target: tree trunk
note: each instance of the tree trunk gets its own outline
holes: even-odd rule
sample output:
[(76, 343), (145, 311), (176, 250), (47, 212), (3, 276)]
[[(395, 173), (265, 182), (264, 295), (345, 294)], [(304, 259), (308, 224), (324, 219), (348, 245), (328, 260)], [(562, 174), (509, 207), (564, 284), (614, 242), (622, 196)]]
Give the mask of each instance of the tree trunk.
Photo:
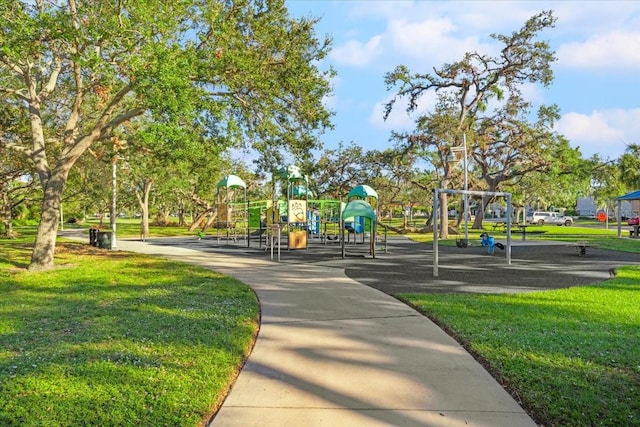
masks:
[(170, 224), (170, 211), (166, 208), (162, 208), (158, 210), (156, 217), (156, 222), (157, 224), (162, 226), (166, 226)]
[(459, 203), (459, 207), (457, 210), (458, 214), (456, 220), (456, 228), (459, 229), (465, 218), (465, 211), (464, 206), (465, 208), (464, 197)]
[(143, 203), (143, 205), (141, 208), (142, 213), (141, 214), (141, 230), (140, 232), (141, 236), (141, 240), (145, 241), (149, 234), (149, 214), (148, 203)]
[[(476, 211), (476, 216), (473, 227), (475, 229), (482, 229), (482, 224), (484, 220), (484, 215), (487, 207), (494, 199), (494, 197), (481, 196), (480, 208)], [(496, 191), (493, 189), (489, 191)]]
[(41, 219), (38, 228), (31, 260), (27, 270), (36, 271), (52, 269), (54, 266), (54, 258), (59, 219), (61, 199), (66, 181), (66, 172), (58, 170), (53, 172), (52, 176), (48, 179), (44, 191)]
[(1, 210), (0, 215), (1, 221), (3, 226), (2, 235), (8, 238), (13, 238), (12, 223), (12, 208), (11, 204), (9, 200), (9, 196), (6, 191), (2, 191), (2, 200), (0, 208)]
[(485, 209), (484, 201), (484, 197), (483, 199), (480, 206), (476, 211), (475, 219), (473, 225), (472, 229), (482, 229), (482, 223), (484, 219), (484, 207)]
[(14, 238), (15, 236), (12, 226), (12, 221), (11, 211), (11, 209), (1, 215), (2, 219), (2, 223), (3, 229), (1, 234), (3, 237), (10, 238)]
[(427, 219), (426, 224), (427, 227), (432, 226), (434, 217), (434, 213), (432, 209), (428, 215)]
[(149, 199), (153, 182), (153, 179), (146, 179), (142, 184), (142, 194), (136, 190), (135, 195), (141, 209), (141, 219), (140, 238), (144, 241), (149, 234)]
[(189, 231), (193, 231), (197, 228), (199, 228), (201, 232), (205, 232), (217, 218), (217, 209), (208, 209), (198, 215), (196, 219), (193, 223), (189, 228)]
[(3, 230), (1, 235), (4, 237), (9, 238), (13, 238), (15, 237), (13, 232), (12, 225), (12, 218), (9, 216), (2, 215), (2, 220)]
[(207, 222), (205, 224), (202, 230), (203, 232), (207, 230), (213, 223), (217, 218), (217, 209), (216, 209), (209, 218)]
[(205, 220), (208, 213), (208, 211), (201, 212), (203, 213), (198, 214), (196, 218), (191, 225), (188, 230), (193, 231), (201, 225)]

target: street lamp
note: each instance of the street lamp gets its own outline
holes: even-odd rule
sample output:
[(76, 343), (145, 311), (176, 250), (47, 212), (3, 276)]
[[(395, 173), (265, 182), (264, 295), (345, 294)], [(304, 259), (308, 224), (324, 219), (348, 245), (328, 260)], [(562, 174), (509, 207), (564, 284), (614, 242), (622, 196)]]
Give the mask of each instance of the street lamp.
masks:
[(116, 230), (117, 208), (117, 164), (118, 156), (116, 155), (112, 160), (112, 200), (110, 218), (112, 234), (111, 239), (111, 247), (114, 248), (116, 247)]
[(465, 243), (469, 244), (468, 243), (468, 213), (469, 209), (468, 200), (468, 163), (467, 154), (466, 133), (463, 133), (463, 142), (462, 146), (451, 147), (450, 150), (453, 153), (459, 152), (463, 152), (463, 165), (464, 171), (463, 186), (464, 192), (463, 196), (464, 204), (464, 235)]

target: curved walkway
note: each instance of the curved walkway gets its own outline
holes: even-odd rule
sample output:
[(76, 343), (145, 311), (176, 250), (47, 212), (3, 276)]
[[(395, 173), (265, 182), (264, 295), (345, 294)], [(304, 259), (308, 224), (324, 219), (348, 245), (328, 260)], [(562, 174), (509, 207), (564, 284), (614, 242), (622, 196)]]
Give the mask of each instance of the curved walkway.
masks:
[[(293, 259), (292, 252), (285, 253), (288, 262), (271, 262), (266, 252), (237, 247), (221, 252), (212, 241), (182, 238), (150, 240), (146, 242), (118, 240), (118, 249), (140, 252), (174, 259), (203, 266), (237, 278), (251, 286), (259, 297), (262, 311), (261, 328), (255, 347), (222, 407), (212, 422), (211, 426), (419, 426), (536, 426), (512, 397), (456, 342), (428, 319), (385, 293), (352, 280), (343, 273), (348, 263), (362, 263), (362, 258), (322, 258), (314, 262)], [(314, 257), (308, 252), (297, 252), (304, 257)], [(384, 261), (376, 258), (372, 264)]]

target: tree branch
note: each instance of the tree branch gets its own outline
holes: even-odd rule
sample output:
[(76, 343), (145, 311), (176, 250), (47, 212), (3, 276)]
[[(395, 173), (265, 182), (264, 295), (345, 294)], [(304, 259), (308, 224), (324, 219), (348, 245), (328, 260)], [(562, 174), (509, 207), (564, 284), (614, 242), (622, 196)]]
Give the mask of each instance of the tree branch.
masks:
[(21, 92), (23, 91), (7, 88), (0, 88), (0, 93), (5, 93), (14, 97), (20, 100), (28, 102), (29, 100), (28, 96), (25, 95)]
[(0, 143), (3, 145), (7, 148), (14, 151), (22, 153), (30, 157), (34, 151), (28, 148), (5, 140)]

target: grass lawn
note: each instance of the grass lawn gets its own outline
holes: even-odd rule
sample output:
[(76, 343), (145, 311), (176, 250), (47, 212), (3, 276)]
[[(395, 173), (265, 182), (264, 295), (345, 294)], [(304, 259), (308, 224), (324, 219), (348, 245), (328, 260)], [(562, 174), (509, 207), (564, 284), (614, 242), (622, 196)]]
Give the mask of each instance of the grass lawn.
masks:
[[(184, 236), (196, 236), (198, 231), (189, 231), (187, 227), (178, 225), (175, 223), (168, 226), (149, 225), (149, 237), (161, 237)], [(140, 219), (126, 218), (128, 219), (118, 218), (116, 228), (118, 238), (140, 238)], [(65, 224), (64, 229), (78, 228), (87, 229), (87, 234), (89, 228), (94, 227), (102, 228), (106, 231), (110, 231), (110, 224), (108, 219), (101, 224), (97, 220), (93, 218), (81, 224)], [(210, 228), (207, 233), (215, 233), (215, 229)]]
[[(626, 225), (622, 232), (623, 238), (618, 238), (616, 225), (612, 225), (609, 229), (583, 226), (579, 223), (570, 227), (550, 225), (537, 226), (533, 225), (528, 229), (532, 231), (542, 231), (542, 234), (534, 234), (527, 236), (527, 240), (557, 240), (570, 242), (581, 241), (586, 241), (597, 248), (640, 253), (640, 239), (629, 239)], [(468, 229), (469, 240), (471, 245), (480, 245), (480, 233), (487, 232), (498, 240), (506, 241), (506, 233), (500, 229), (492, 230), (491, 223), (485, 223), (485, 230)], [(408, 233), (405, 235), (415, 241), (429, 243), (433, 241), (433, 233)], [(464, 237), (461, 230), (459, 235), (451, 234), (449, 240), (439, 240), (439, 245), (455, 246), (456, 240)], [(514, 234), (511, 239), (518, 242), (521, 238), (520, 234)]]
[[(625, 267), (620, 270), (615, 278), (596, 286), (577, 287), (559, 290), (510, 295), (432, 294), (403, 294), (398, 297), (416, 307), (454, 336), (494, 374), (540, 424), (551, 426), (640, 426), (640, 267)], [(609, 239), (602, 237), (597, 242), (608, 241), (613, 248), (639, 252), (639, 242), (628, 239)]]
[(56, 252), (56, 270), (46, 272), (26, 272), (34, 237), (20, 228), (22, 237), (16, 240), (0, 240), (0, 407), (0, 426), (87, 425), (114, 426), (197, 426), (210, 417), (220, 404), (252, 345), (259, 326), (259, 307), (255, 294), (241, 282), (207, 270), (188, 265), (131, 253), (101, 251), (85, 244), (59, 243)]
[[(57, 256), (58, 270), (41, 273), (25, 273), (31, 243), (28, 235), (17, 241), (0, 241), (0, 397), (0, 425), (139, 425), (196, 426), (213, 412), (249, 350), (258, 327), (259, 306), (252, 292), (241, 283), (205, 270), (139, 255), (102, 251), (79, 244), (61, 244)], [(511, 391), (539, 423), (549, 426), (640, 426), (640, 267), (624, 267), (615, 278), (600, 285), (515, 295), (436, 295), (402, 294), (401, 298), (423, 311), (467, 347)], [(640, 240), (615, 238), (615, 231), (581, 227), (544, 226), (546, 239), (585, 240), (598, 247), (640, 253)], [(152, 235), (177, 235), (178, 226), (152, 231)], [(119, 234), (135, 236), (138, 230), (118, 224)], [(430, 242), (432, 234), (415, 234), (408, 237)], [(479, 243), (480, 230), (469, 230), (471, 241)]]

